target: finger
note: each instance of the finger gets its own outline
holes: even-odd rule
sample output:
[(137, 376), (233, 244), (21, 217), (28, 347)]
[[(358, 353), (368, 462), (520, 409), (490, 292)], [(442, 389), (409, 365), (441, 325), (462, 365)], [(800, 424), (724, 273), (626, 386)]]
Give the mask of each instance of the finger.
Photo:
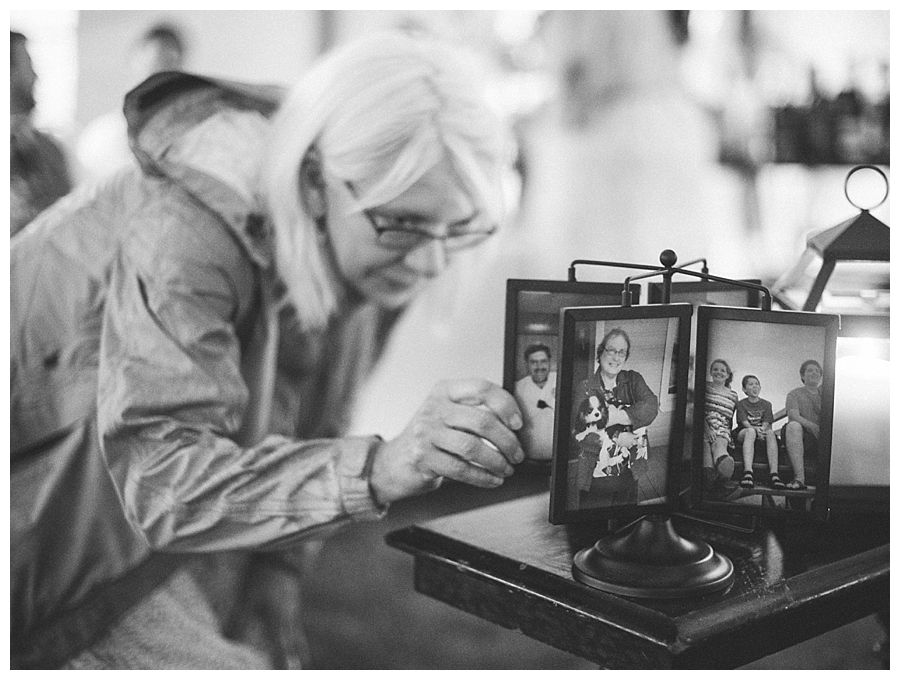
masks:
[(515, 471), (500, 452), (489, 446), (480, 438), (469, 433), (454, 429), (447, 428), (440, 431), (433, 437), (433, 444), (439, 449), (471, 463), (482, 467), (497, 476), (507, 477)]
[(487, 408), (451, 403), (446, 405), (442, 415), (444, 424), (451, 428), (472, 434), (485, 439), (493, 446), (511, 463), (518, 463), (524, 460), (525, 454), (517, 437), (497, 416), (495, 412)]
[(448, 382), (446, 388), (448, 397), (452, 402), (473, 406), (484, 406), (491, 410), (509, 429), (516, 430), (520, 429), (523, 423), (520, 409), (512, 395), (495, 384), (483, 379), (466, 379)]
[(449, 479), (484, 488), (495, 488), (503, 483), (504, 477), (495, 475), (485, 468), (473, 464), (458, 457), (434, 448), (432, 453), (428, 457), (428, 465), (436, 474)]

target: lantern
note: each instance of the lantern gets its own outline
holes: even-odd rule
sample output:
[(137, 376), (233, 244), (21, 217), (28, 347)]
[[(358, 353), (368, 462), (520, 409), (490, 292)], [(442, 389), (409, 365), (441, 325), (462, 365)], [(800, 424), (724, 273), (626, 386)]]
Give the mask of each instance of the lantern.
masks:
[(871, 214), (871, 210), (881, 205), (888, 196), (888, 180), (883, 171), (874, 165), (860, 165), (850, 170), (845, 181), (845, 194), (850, 204), (860, 210), (859, 214), (831, 228), (811, 235), (807, 241), (807, 248), (795, 266), (775, 283), (772, 290), (776, 303), (785, 308), (836, 313), (843, 315), (889, 315), (889, 271), (890, 250), (889, 227)]
[(849, 202), (860, 211), (858, 215), (808, 238), (807, 247), (797, 264), (772, 287), (774, 300), (782, 307), (840, 314), (841, 322), (837, 350), (832, 448), (830, 505), (835, 509), (869, 510), (887, 507), (889, 478), (890, 382), (890, 262), (889, 227), (869, 212), (886, 201), (889, 189), (887, 176), (876, 166), (862, 165), (851, 169), (845, 181), (845, 194)]

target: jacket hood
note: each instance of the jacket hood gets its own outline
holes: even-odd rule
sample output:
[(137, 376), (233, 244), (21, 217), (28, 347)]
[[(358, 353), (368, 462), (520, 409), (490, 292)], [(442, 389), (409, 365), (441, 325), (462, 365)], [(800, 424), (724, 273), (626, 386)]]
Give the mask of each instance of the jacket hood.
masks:
[(271, 240), (258, 192), (258, 176), (269, 126), (268, 120), (281, 103), (287, 90), (278, 86), (248, 84), (199, 76), (181, 72), (164, 72), (153, 75), (126, 95), (124, 106), (130, 146), (144, 173), (167, 177), (179, 185), (222, 218), (258, 265), (268, 269), (272, 263)]

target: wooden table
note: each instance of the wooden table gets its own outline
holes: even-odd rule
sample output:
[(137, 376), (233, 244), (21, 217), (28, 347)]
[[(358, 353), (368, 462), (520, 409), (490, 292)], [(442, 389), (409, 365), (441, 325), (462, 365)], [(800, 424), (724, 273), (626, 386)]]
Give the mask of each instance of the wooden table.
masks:
[(676, 516), (674, 524), (682, 536), (705, 539), (735, 563), (735, 583), (726, 591), (688, 599), (637, 599), (601, 592), (576, 582), (570, 573), (575, 552), (593, 543), (603, 532), (581, 525), (555, 526), (547, 522), (549, 496), (540, 494), (449, 516), (389, 533), (387, 543), (414, 555), (415, 588), (423, 594), (611, 669), (646, 668), (735, 668), (871, 614), (886, 613), (889, 607), (889, 538), (887, 514), (833, 517), (827, 524), (810, 525), (782, 520), (761, 522), (751, 533)]

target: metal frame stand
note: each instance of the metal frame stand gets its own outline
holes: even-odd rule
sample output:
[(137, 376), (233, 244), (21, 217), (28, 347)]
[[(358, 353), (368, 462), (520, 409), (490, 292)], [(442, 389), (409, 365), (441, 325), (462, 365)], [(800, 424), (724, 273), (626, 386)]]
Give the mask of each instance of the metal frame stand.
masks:
[[(676, 598), (700, 595), (728, 588), (734, 581), (734, 568), (732, 562), (703, 541), (686, 539), (678, 534), (668, 514), (646, 515), (620, 531), (600, 539), (592, 546), (578, 552), (573, 560), (572, 573), (577, 581), (596, 589), (621, 595), (642, 598)], [(668, 248), (659, 255), (661, 266), (586, 260), (574, 260), (569, 267), (569, 281), (575, 281), (575, 265), (586, 264), (645, 270), (645, 273), (625, 278), (622, 296), (622, 307), (631, 307), (630, 285), (632, 281), (659, 276), (663, 277), (663, 305), (671, 302), (672, 276), (677, 273), (702, 279), (758, 290), (763, 293), (762, 309), (771, 311), (772, 297), (767, 287), (710, 275), (705, 258), (694, 260), (676, 268), (677, 254)], [(703, 262), (702, 272), (684, 269), (689, 265)]]

